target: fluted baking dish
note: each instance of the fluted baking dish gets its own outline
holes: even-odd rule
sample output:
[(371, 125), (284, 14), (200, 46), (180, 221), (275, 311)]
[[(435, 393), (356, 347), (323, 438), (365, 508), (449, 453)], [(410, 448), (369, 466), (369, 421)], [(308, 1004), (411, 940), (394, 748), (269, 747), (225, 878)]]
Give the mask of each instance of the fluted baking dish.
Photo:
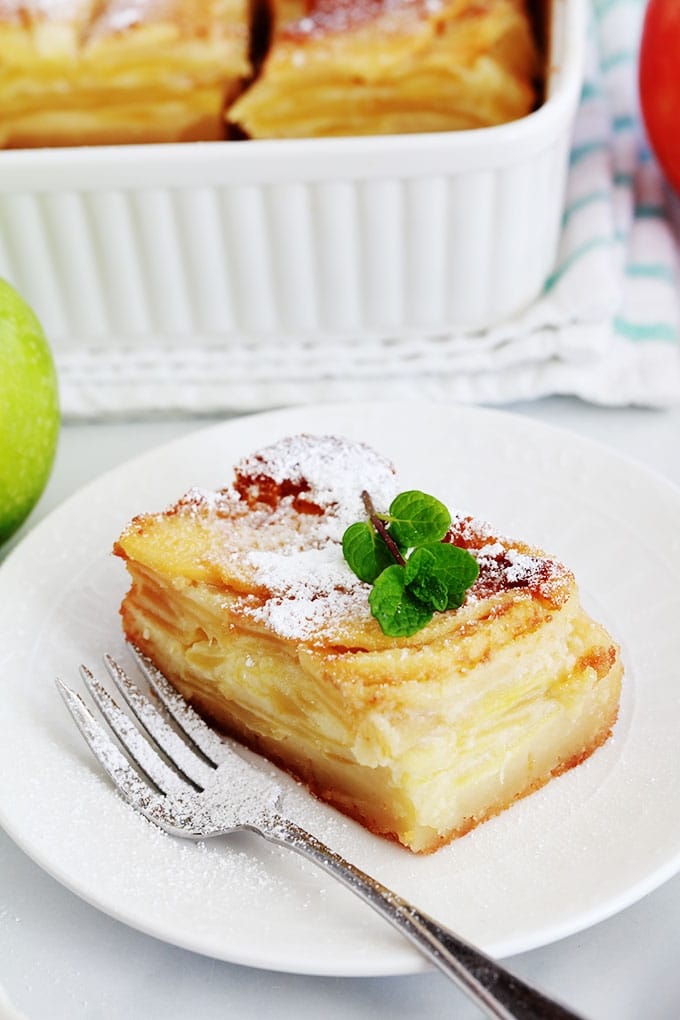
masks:
[(584, 47), (585, 0), (553, 0), (545, 100), (535, 113), (506, 125), (456, 133), (319, 140), (220, 142), (1, 152), (0, 157), (0, 274), (12, 281), (35, 307), (57, 351), (154, 345), (180, 347), (270, 343), (292, 337), (336, 344), (348, 337), (450, 334), (459, 330), (483, 329), (524, 308), (539, 292), (555, 261), (572, 124), (579, 97)]

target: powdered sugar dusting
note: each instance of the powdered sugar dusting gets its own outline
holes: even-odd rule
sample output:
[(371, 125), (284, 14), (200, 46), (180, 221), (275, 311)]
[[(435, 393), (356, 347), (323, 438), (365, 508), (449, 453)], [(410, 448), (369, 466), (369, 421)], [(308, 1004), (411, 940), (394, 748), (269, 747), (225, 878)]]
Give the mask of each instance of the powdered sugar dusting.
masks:
[[(212, 530), (219, 536), (210, 557), (249, 594), (240, 598), (239, 611), (284, 638), (299, 641), (329, 640), (355, 623), (361, 626), (371, 619), (368, 597), (370, 586), (358, 580), (345, 561), (342, 550), (342, 537), (348, 526), (367, 517), (361, 491), (368, 490), (378, 511), (387, 511), (399, 488), (392, 463), (365, 444), (340, 437), (301, 435), (289, 436), (242, 459), (236, 466), (234, 487), (213, 492), (193, 488), (175, 508), (185, 513), (209, 514), (220, 525)], [(480, 573), (466, 600), (469, 604), (515, 587), (554, 601), (563, 598), (567, 573), (562, 565), (521, 545), (497, 536), (489, 524), (454, 511), (446, 540), (469, 550), (479, 561)]]
[(352, 31), (362, 24), (380, 18), (382, 35), (391, 30), (403, 30), (405, 17), (418, 18), (423, 11), (429, 14), (437, 13), (441, 8), (441, 3), (435, 0), (390, 0), (314, 0), (307, 10), (303, 18), (283, 25), (280, 31), (281, 37), (299, 41), (311, 35), (317, 36), (321, 34)]
[(397, 493), (395, 469), (389, 461), (366, 444), (334, 436), (313, 436), (302, 434), (288, 437), (245, 458), (236, 465), (236, 489), (249, 501), (279, 501), (287, 496), (298, 497), (307, 506), (329, 513), (328, 522), (337, 536), (350, 524), (364, 516), (361, 493), (364, 488), (371, 492), (377, 504), (387, 507)]
[(512, 588), (524, 587), (533, 589), (541, 586), (546, 579), (545, 559), (525, 554), (514, 548), (505, 546), (498, 540), (479, 550), (476, 554), (483, 583), (487, 587), (494, 578), (499, 587)]
[[(112, 727), (144, 774), (169, 796), (155, 792), (137, 772), (88, 710), (82, 699), (61, 682), (59, 689), (80, 730), (98, 761), (103, 765), (118, 790), (131, 805), (166, 831), (196, 837), (225, 833), (244, 826), (264, 827), (277, 810), (281, 794), (274, 770), (257, 767), (244, 759), (226, 744), (221, 744), (220, 764), (213, 770), (204, 765), (187, 745), (183, 744), (187, 756), (196, 757), (205, 775), (205, 781), (199, 791), (162, 762), (155, 750), (140, 733), (126, 714), (114, 705), (114, 715), (107, 709), (106, 714)], [(82, 677), (101, 707), (103, 691), (106, 705), (111, 699), (88, 669)], [(168, 756), (173, 758), (172, 746), (163, 741)], [(122, 677), (127, 676), (114, 664)], [(181, 767), (181, 760), (173, 759)]]
[(568, 593), (568, 584), (571, 574), (562, 563), (527, 547), (494, 534), (492, 527), (488, 523), (469, 516), (455, 514), (446, 540), (469, 550), (477, 559), (480, 570), (478, 579), (468, 593), (468, 600), (487, 598), (497, 593), (511, 589), (526, 589), (528, 593), (560, 605)]
[(215, 771), (212, 780), (203, 791), (189, 790), (161, 800), (145, 813), (150, 819), (169, 831), (177, 830), (181, 833), (205, 836), (229, 832), (242, 827), (266, 828), (277, 812), (281, 790), (276, 781), (274, 772), (251, 765), (232, 752)]
[(365, 444), (333, 436), (298, 435), (289, 437), (242, 460), (236, 467), (237, 485), (242, 497), (256, 510), (263, 502), (271, 506), (273, 518), (291, 523), (283, 539), (273, 548), (251, 550), (245, 556), (256, 584), (268, 590), (269, 597), (262, 606), (249, 610), (251, 617), (262, 621), (282, 637), (304, 640), (327, 633), (335, 621), (351, 616), (368, 619), (370, 615), (367, 598), (368, 586), (359, 581), (347, 565), (342, 552), (342, 536), (349, 525), (366, 516), (361, 496), (363, 489), (369, 490), (378, 506), (386, 510), (397, 492), (395, 471), (390, 462)]
[(218, 514), (233, 510), (239, 499), (238, 494), (232, 489), (228, 488), (217, 490), (212, 490), (200, 487), (192, 487), (182, 498), (176, 506), (186, 511), (191, 510), (198, 512), (205, 510)]
[(334, 621), (348, 616), (369, 618), (367, 595), (369, 588), (357, 579), (344, 560), (340, 544), (331, 540), (325, 547), (291, 555), (263, 552), (252, 553), (249, 558), (254, 567), (257, 580), (269, 588), (271, 596), (262, 608), (253, 611), (252, 616), (265, 621), (277, 633), (284, 637), (306, 639), (326, 630)]

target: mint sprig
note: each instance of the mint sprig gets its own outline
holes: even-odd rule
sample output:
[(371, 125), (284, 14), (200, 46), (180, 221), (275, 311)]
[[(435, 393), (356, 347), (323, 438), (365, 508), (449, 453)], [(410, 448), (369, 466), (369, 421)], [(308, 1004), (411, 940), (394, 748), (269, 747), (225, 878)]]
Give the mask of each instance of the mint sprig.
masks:
[(369, 598), (370, 609), (385, 634), (391, 637), (411, 636), (429, 623), (435, 613), (460, 607), (464, 601), (466, 592), (480, 572), (476, 559), (466, 550), (442, 541), (451, 526), (451, 517), (447, 508), (437, 498), (417, 490), (410, 490), (395, 497), (387, 513), (377, 513), (368, 492), (361, 493), (369, 519), (351, 525), (343, 535), (343, 553), (350, 567), (361, 580), (373, 585)]
[(406, 584), (404, 567), (393, 563), (379, 575), (369, 595), (369, 604), (372, 614), (377, 620), (385, 634), (392, 637), (410, 636), (424, 627), (433, 618), (433, 610), (410, 591)]
[(451, 525), (451, 516), (446, 506), (434, 497), (417, 490), (410, 490), (396, 496), (389, 508), (389, 532), (398, 545), (406, 548), (419, 546), (425, 543), (440, 541), (446, 534)]
[(344, 556), (354, 572), (362, 581), (373, 584), (382, 571), (391, 564), (395, 562), (385, 542), (369, 522), (357, 522), (349, 527), (344, 533), (342, 542)]

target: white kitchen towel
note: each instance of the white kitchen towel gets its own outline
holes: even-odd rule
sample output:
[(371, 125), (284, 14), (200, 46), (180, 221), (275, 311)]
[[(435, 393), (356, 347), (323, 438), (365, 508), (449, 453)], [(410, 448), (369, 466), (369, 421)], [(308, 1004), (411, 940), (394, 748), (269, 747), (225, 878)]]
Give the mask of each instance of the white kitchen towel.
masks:
[(678, 250), (672, 222), (671, 197), (646, 142), (640, 118), (637, 83), (637, 58), (645, 0), (592, 0), (586, 76), (574, 130), (562, 231), (556, 267), (538, 300), (521, 315), (482, 334), (453, 334), (439, 337), (349, 338), (329, 351), (327, 343), (285, 341), (235, 346), (163, 350), (74, 352), (59, 362), (64, 413), (75, 417), (173, 410), (192, 412), (249, 410), (307, 401), (421, 396), (462, 402), (499, 403), (566, 393), (605, 405), (666, 406), (680, 402), (680, 328)]

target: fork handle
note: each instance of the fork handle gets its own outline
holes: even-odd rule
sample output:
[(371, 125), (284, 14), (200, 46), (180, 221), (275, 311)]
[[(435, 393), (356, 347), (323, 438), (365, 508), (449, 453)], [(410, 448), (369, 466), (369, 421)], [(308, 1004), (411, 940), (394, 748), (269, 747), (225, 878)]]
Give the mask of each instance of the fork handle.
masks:
[(271, 842), (285, 846), (310, 860), (337, 879), (382, 916), (404, 935), (449, 978), (455, 983), (479, 1006), (486, 1016), (500, 1020), (583, 1020), (578, 1015), (524, 982), (493, 960), (420, 911), (405, 900), (331, 850), (313, 836), (289, 820), (277, 816), (261, 833)]

